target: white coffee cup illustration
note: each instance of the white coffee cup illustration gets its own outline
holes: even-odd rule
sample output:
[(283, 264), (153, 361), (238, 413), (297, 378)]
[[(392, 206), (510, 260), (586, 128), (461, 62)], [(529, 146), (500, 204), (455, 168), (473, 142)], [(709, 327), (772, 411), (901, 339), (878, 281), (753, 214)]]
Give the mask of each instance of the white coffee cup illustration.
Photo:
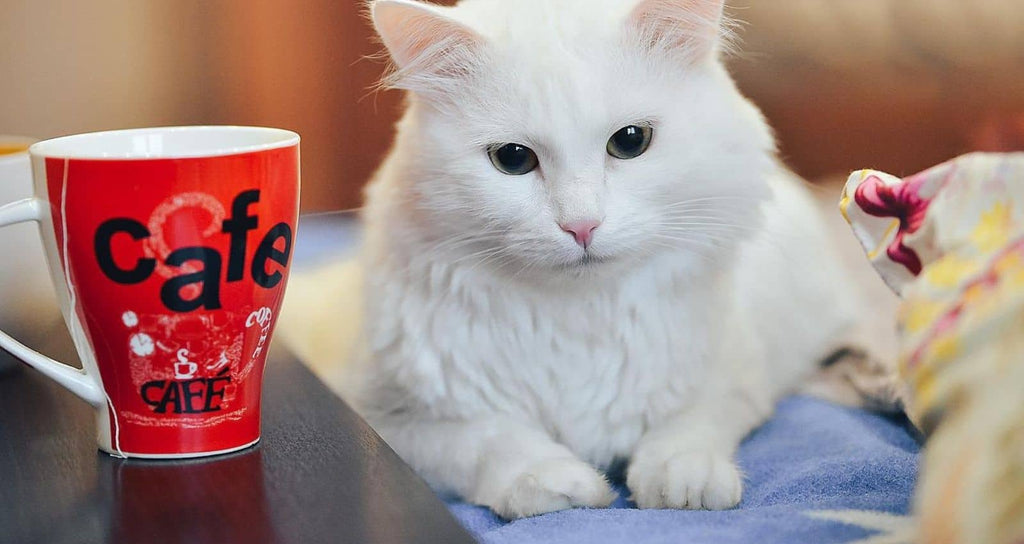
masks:
[(198, 370), (198, 364), (188, 360), (188, 349), (180, 349), (177, 353), (178, 362), (174, 363), (175, 375), (175, 379), (192, 379)]

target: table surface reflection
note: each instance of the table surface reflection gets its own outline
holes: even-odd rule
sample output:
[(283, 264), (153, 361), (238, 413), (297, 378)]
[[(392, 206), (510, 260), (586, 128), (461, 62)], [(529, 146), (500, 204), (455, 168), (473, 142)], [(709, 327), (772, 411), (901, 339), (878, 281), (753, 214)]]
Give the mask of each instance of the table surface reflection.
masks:
[(352, 410), (328, 391), (308, 370), (287, 353), (275, 350), (270, 357), (264, 384), (263, 439), (256, 447), (231, 455), (202, 460), (171, 462), (119, 460), (96, 451), (92, 411), (87, 405), (29, 368), (0, 371), (0, 543), (108, 542), (141, 543), (232, 543), (338, 543), (473, 542), (429, 489)]

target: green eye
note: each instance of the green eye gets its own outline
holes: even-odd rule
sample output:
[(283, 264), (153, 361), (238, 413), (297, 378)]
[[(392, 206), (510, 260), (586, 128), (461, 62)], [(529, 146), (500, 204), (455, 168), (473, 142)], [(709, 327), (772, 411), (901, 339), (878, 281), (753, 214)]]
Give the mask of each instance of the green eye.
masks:
[(607, 145), (607, 150), (610, 155), (619, 159), (626, 160), (635, 158), (643, 154), (649, 148), (653, 135), (653, 129), (648, 126), (641, 126), (631, 125), (621, 129), (610, 138)]
[(527, 174), (535, 169), (539, 163), (538, 159), (534, 151), (527, 147), (519, 144), (511, 143), (499, 146), (495, 146), (489, 149), (488, 154), (492, 163), (496, 169), (505, 174), (515, 176)]

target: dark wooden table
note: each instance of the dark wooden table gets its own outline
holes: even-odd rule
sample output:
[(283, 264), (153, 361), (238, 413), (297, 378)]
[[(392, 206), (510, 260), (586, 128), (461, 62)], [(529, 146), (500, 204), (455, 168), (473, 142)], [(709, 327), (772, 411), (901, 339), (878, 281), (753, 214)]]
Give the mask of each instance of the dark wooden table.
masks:
[(263, 436), (258, 446), (240, 453), (204, 460), (180, 462), (118, 460), (97, 451), (92, 410), (87, 405), (31, 369), (0, 372), (0, 542), (21, 544), (78, 542), (157, 543), (379, 543), (434, 542), (455, 544), (472, 541), (433, 493), (354, 412), (324, 387), (305, 367), (287, 354), (277, 350), (271, 354), (264, 385)]

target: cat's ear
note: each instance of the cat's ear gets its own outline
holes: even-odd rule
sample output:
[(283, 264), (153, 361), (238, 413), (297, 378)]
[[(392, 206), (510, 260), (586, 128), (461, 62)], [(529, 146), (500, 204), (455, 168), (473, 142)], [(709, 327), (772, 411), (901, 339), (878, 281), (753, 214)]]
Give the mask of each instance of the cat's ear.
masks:
[(415, 89), (419, 83), (449, 79), (471, 70), (477, 59), (476, 53), (484, 41), (476, 32), (450, 17), (447, 12), (448, 8), (427, 4), (414, 0), (374, 0), (371, 5), (371, 17), (376, 30), (394, 62), (395, 71), (384, 83), (394, 87)]
[(732, 36), (724, 14), (724, 0), (640, 0), (630, 14), (629, 23), (642, 46), (655, 50), (681, 55), (693, 61), (705, 59), (716, 54), (724, 47), (729, 45), (728, 38)]

